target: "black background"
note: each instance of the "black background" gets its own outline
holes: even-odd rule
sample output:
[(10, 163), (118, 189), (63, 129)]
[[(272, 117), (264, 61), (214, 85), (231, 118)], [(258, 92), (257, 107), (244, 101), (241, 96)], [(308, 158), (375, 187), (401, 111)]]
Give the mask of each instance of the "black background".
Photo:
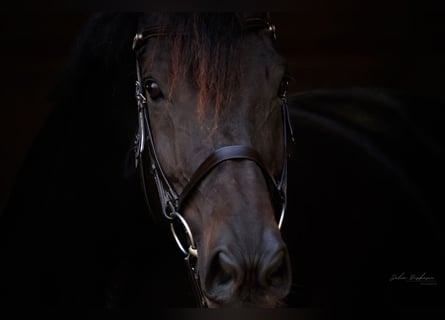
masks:
[[(327, 88), (343, 88), (367, 86), (388, 88), (430, 97), (445, 97), (444, 85), (445, 63), (445, 11), (438, 6), (429, 6), (423, 2), (422, 6), (410, 7), (406, 4), (388, 4), (384, 7), (376, 5), (362, 4), (340, 6), (326, 5), (315, 8), (302, 7), (291, 12), (272, 12), (272, 21), (276, 24), (280, 52), (285, 56), (295, 80), (291, 85), (291, 92), (302, 92)], [(92, 13), (45, 13), (28, 13), (0, 14), (1, 42), (0, 58), (1, 64), (0, 151), (0, 205), (4, 204), (14, 184), (14, 180), (32, 142), (53, 107), (47, 103), (47, 94), (56, 82), (68, 59), (79, 31)], [(418, 109), (419, 114), (429, 113), (428, 105), (421, 105)], [(422, 302), (427, 308), (429, 303)]]

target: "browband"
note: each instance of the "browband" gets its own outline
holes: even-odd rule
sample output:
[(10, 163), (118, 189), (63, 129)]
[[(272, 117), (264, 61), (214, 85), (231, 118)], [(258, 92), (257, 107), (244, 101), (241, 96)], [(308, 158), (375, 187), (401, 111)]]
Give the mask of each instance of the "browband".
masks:
[[(136, 51), (147, 41), (151, 38), (170, 35), (172, 28), (165, 26), (151, 26), (143, 29), (136, 34), (133, 40), (132, 49)], [(246, 18), (243, 23), (243, 30), (252, 30), (267, 29), (272, 32), (274, 40), (276, 40), (275, 26), (267, 21), (261, 18)]]

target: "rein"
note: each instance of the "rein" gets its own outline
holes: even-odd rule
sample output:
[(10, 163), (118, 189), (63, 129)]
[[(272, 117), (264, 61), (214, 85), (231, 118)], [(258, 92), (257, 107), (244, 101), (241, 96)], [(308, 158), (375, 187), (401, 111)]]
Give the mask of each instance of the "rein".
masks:
[[(205, 308), (207, 304), (201, 288), (197, 263), (199, 255), (190, 227), (184, 217), (180, 214), (186, 202), (197, 186), (217, 165), (229, 160), (246, 160), (254, 162), (261, 170), (268, 184), (273, 200), (277, 206), (280, 213), (278, 221), (278, 228), (281, 228), (284, 218), (287, 201), (287, 132), (289, 132), (293, 142), (293, 134), (290, 121), (287, 103), (286, 92), (282, 95), (283, 138), (284, 142), (283, 167), (278, 182), (267, 169), (259, 153), (250, 146), (242, 145), (233, 145), (220, 148), (213, 152), (205, 159), (194, 173), (181, 193), (176, 192), (163, 170), (157, 154), (150, 123), (149, 108), (142, 84), (141, 70), (138, 55), (136, 61), (136, 72), (137, 76), (135, 96), (138, 109), (138, 129), (135, 141), (135, 165), (140, 171), (142, 187), (148, 207), (152, 211), (150, 198), (152, 194), (147, 191), (153, 188), (157, 189), (159, 203), (162, 215), (170, 224), (170, 228), (174, 239), (184, 255), (187, 268), (198, 305)], [(165, 26), (158, 26), (144, 29), (136, 34), (133, 41), (133, 50), (137, 53), (138, 49), (151, 38), (169, 35), (169, 29)], [(258, 18), (245, 19), (244, 29), (268, 29), (276, 40), (275, 27), (268, 21)], [(182, 237), (186, 241), (181, 241), (175, 225), (182, 225)], [(152, 179), (146, 173), (145, 162), (150, 164), (149, 172)]]

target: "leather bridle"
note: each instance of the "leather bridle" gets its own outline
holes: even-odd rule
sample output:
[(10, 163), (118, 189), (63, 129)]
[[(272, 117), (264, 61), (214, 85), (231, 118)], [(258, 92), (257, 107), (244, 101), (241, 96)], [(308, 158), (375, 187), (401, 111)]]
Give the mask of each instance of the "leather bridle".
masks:
[[(201, 289), (197, 267), (198, 251), (190, 228), (187, 222), (181, 214), (184, 205), (198, 185), (215, 167), (228, 160), (245, 160), (254, 162), (261, 170), (269, 186), (273, 203), (277, 205), (280, 214), (277, 227), (281, 228), (283, 222), (287, 201), (287, 132), (289, 132), (293, 141), (293, 135), (289, 115), (286, 96), (286, 91), (281, 97), (282, 101), (283, 135), (284, 144), (283, 165), (278, 181), (270, 174), (259, 153), (249, 145), (233, 145), (220, 148), (209, 155), (201, 164), (191, 177), (182, 192), (178, 193), (173, 187), (166, 175), (159, 160), (154, 141), (150, 121), (149, 110), (145, 93), (142, 85), (141, 70), (138, 55), (136, 61), (137, 78), (135, 95), (138, 108), (138, 129), (135, 142), (135, 165), (140, 169), (141, 181), (148, 207), (152, 212), (153, 199), (153, 194), (147, 191), (155, 188), (157, 190), (160, 207), (163, 216), (169, 223), (174, 238), (180, 250), (184, 253), (187, 266), (198, 302), (201, 307), (207, 307), (206, 302)], [(169, 34), (169, 28), (165, 26), (145, 28), (134, 36), (133, 49), (136, 53), (145, 42), (154, 37), (165, 36)], [(270, 31), (274, 39), (276, 38), (274, 25), (263, 19), (257, 18), (245, 19), (244, 29), (266, 29)], [(182, 242), (175, 226), (178, 222), (184, 232)], [(146, 173), (145, 164), (150, 163), (150, 176)]]

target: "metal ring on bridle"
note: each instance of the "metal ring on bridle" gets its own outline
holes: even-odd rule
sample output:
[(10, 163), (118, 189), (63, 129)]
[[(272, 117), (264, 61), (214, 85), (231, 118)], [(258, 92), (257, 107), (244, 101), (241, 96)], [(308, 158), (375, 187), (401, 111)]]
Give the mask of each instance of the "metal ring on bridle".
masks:
[(174, 222), (170, 223), (170, 225), (171, 231), (176, 242), (180, 250), (187, 256), (187, 255), (191, 255), (197, 258), (198, 256), (197, 248), (196, 247), (191, 230), (188, 224), (184, 218), (179, 213), (175, 211), (171, 215), (177, 217), (182, 224), (184, 228), (186, 235), (188, 238), (190, 242), (188, 249), (185, 249), (178, 236), (176, 233), (173, 223)]

